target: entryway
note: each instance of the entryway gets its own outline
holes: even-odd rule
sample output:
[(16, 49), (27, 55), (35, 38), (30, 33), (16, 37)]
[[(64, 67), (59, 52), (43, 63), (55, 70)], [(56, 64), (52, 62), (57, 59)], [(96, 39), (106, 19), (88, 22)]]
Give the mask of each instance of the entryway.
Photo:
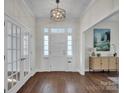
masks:
[(72, 29), (60, 28), (52, 28), (46, 29), (45, 27), (44, 34), (44, 60), (45, 58), (44, 64), (47, 64), (45, 65), (47, 69), (48, 67), (49, 69), (49, 71), (69, 71), (71, 68), (70, 64), (72, 63), (72, 50), (73, 52), (72, 45)]

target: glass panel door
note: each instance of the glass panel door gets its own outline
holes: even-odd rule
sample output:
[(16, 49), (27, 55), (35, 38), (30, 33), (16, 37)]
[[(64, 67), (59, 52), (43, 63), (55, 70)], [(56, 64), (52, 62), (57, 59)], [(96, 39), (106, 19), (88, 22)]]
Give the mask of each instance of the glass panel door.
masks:
[(5, 89), (8, 93), (9, 90), (10, 92), (12, 88), (17, 87), (15, 86), (19, 84), (20, 81), (20, 83), (24, 81), (25, 77), (29, 75), (30, 69), (30, 55), (31, 57), (30, 48), (30, 35), (28, 31), (26, 31), (26, 29), (20, 25), (19, 25), (14, 21), (10, 18), (6, 17), (8, 18), (5, 18)]
[(24, 60), (23, 61), (24, 65), (23, 63), (24, 67), (24, 77), (29, 74), (30, 70), (30, 54), (29, 56), (30, 49), (29, 51), (30, 47), (29, 49), (30, 45), (30, 38), (29, 40), (30, 37), (29, 32), (24, 32), (23, 39), (23, 52)]
[(21, 46), (20, 48), (21, 42), (21, 28), (18, 26), (8, 21), (6, 21), (5, 24), (7, 40), (7, 45), (6, 43), (7, 47), (7, 50), (6, 48), (7, 53), (6, 57), (7, 61), (7, 74), (8, 72), (7, 77), (7, 84), (8, 82), (7, 90), (9, 90), (15, 86), (20, 79), (20, 64), (21, 54), (20, 56), (21, 52)]

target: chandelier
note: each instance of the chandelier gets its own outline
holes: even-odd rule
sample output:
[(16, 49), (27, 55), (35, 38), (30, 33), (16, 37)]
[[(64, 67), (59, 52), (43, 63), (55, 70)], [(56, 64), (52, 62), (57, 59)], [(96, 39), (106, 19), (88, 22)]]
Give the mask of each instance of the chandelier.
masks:
[(66, 15), (66, 11), (63, 9), (58, 7), (59, 1), (60, 0), (56, 0), (57, 6), (57, 8), (52, 9), (50, 12), (50, 18), (55, 21), (58, 22), (63, 21), (65, 19)]

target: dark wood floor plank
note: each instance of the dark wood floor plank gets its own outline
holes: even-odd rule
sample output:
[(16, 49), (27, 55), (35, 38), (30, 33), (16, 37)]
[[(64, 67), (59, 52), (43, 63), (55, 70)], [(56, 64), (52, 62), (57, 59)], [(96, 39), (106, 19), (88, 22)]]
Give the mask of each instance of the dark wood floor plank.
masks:
[(33, 77), (29, 79), (25, 85), (17, 92), (20, 93), (118, 93), (118, 89), (115, 90), (111, 89), (113, 90), (104, 89), (104, 88), (101, 84), (100, 82), (103, 81), (107, 82), (110, 81), (107, 77), (110, 76), (117, 76), (117, 74), (111, 73), (86, 73), (86, 75), (85, 76), (81, 76), (79, 73), (61, 72), (44, 72), (40, 73), (36, 73)]

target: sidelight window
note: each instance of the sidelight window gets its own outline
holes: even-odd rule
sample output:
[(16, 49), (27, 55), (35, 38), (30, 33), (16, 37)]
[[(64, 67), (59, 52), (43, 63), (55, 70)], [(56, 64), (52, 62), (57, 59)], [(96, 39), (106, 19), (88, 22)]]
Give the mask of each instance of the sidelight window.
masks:
[(49, 54), (49, 42), (48, 29), (46, 27), (44, 30), (44, 56), (48, 56)]
[(67, 43), (67, 56), (72, 56), (72, 29), (70, 27), (68, 30)]

